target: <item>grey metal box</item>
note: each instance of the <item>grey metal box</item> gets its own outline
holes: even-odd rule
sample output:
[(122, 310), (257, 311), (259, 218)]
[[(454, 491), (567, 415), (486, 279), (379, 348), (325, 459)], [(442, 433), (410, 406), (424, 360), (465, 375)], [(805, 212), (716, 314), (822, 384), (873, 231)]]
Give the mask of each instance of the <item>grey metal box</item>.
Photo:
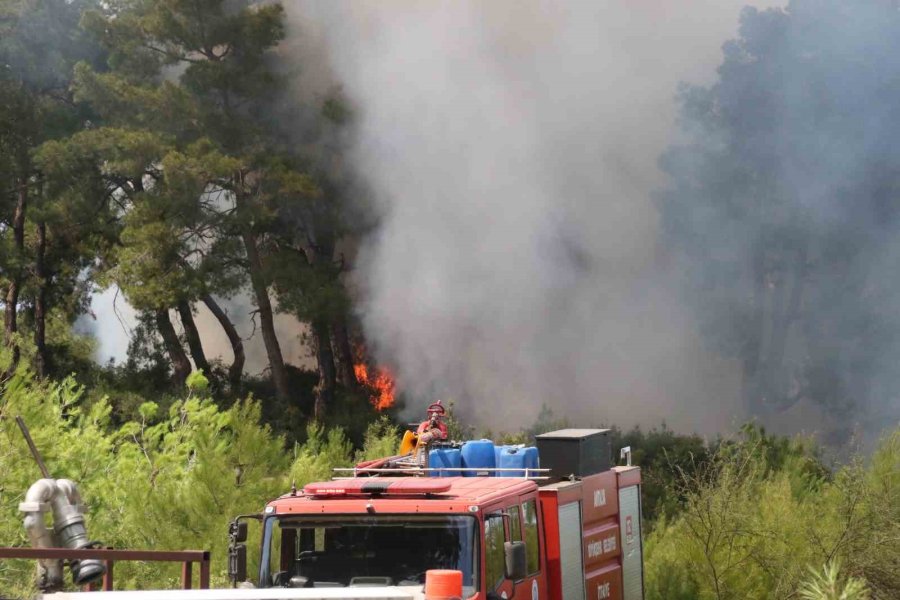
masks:
[(551, 469), (550, 476), (555, 479), (561, 479), (572, 475), (582, 477), (602, 472), (611, 468), (611, 442), (609, 429), (563, 429), (536, 436), (536, 443), (539, 453), (540, 467)]

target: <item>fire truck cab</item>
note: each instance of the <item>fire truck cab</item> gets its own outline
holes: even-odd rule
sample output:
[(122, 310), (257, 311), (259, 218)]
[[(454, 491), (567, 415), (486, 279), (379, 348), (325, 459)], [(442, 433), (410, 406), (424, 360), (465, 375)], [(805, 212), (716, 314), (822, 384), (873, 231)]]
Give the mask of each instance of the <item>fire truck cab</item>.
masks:
[[(501, 472), (448, 477), (368, 476), (313, 483), (269, 502), (261, 516), (262, 534), (259, 571), (255, 587), (334, 588), (385, 586), (422, 588), (429, 569), (452, 569), (463, 573), (463, 597), (482, 600), (639, 600), (643, 599), (640, 490), (640, 469), (632, 466), (609, 467), (609, 460), (595, 460), (589, 453), (603, 447), (604, 430), (569, 430), (538, 436), (543, 473), (535, 478), (501, 476)], [(231, 572), (237, 579), (246, 578), (245, 528), (236, 523), (232, 528)]]

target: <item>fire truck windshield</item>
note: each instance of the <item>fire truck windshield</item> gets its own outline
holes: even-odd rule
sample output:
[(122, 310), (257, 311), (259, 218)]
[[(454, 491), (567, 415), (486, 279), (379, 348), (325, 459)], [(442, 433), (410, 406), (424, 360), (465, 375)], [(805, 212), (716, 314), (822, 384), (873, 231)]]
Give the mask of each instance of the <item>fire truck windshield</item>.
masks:
[(407, 585), (421, 586), (428, 569), (453, 569), (462, 571), (465, 596), (472, 596), (477, 590), (477, 525), (474, 516), (422, 515), (398, 515), (294, 516), (290, 515), (266, 518), (259, 581), (261, 587), (323, 587)]

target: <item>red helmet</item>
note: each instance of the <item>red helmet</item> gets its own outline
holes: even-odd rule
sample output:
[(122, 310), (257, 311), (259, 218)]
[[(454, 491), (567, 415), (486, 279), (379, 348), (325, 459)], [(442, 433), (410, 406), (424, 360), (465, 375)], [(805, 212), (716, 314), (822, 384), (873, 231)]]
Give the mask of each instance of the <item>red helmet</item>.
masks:
[(440, 399), (434, 403), (430, 404), (427, 409), (427, 413), (430, 418), (440, 418), (444, 417), (446, 413), (446, 409), (442, 404)]

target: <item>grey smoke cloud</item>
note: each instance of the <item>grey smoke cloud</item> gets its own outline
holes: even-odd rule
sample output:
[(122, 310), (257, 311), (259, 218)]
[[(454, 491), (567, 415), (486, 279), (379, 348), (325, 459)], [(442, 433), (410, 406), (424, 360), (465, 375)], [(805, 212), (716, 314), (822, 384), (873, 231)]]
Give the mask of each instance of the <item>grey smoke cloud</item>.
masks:
[(736, 365), (706, 351), (687, 312), (676, 302), (667, 260), (658, 247), (658, 215), (650, 197), (663, 181), (655, 161), (675, 136), (675, 89), (680, 80), (709, 83), (721, 58), (720, 45), (735, 34), (743, 0), (400, 2), (333, 0), (289, 3), (291, 46), (317, 49), (298, 83), (305, 92), (338, 82), (357, 108), (358, 122), (351, 158), (371, 189), (380, 226), (360, 248), (356, 270), (364, 326), (381, 357), (396, 367), (402, 389), (418, 407), (437, 397), (455, 400), (467, 416), (492, 427), (510, 429), (530, 422), (544, 402), (574, 421), (657, 424), (662, 418), (678, 429), (716, 432), (741, 420)]
[(780, 425), (802, 423), (815, 408), (827, 412), (834, 430), (822, 426), (826, 441), (871, 444), (880, 432), (900, 422), (900, 385), (896, 365), (900, 327), (897, 310), (900, 287), (895, 268), (900, 251), (897, 194), (898, 61), (900, 13), (894, 0), (792, 0), (786, 11), (744, 12), (740, 39), (729, 45), (714, 88), (685, 90), (685, 143), (668, 151), (662, 162), (672, 177), (660, 199), (667, 237), (683, 262), (685, 296), (694, 306), (708, 338), (725, 353), (743, 357), (745, 398), (763, 415), (776, 415)]

